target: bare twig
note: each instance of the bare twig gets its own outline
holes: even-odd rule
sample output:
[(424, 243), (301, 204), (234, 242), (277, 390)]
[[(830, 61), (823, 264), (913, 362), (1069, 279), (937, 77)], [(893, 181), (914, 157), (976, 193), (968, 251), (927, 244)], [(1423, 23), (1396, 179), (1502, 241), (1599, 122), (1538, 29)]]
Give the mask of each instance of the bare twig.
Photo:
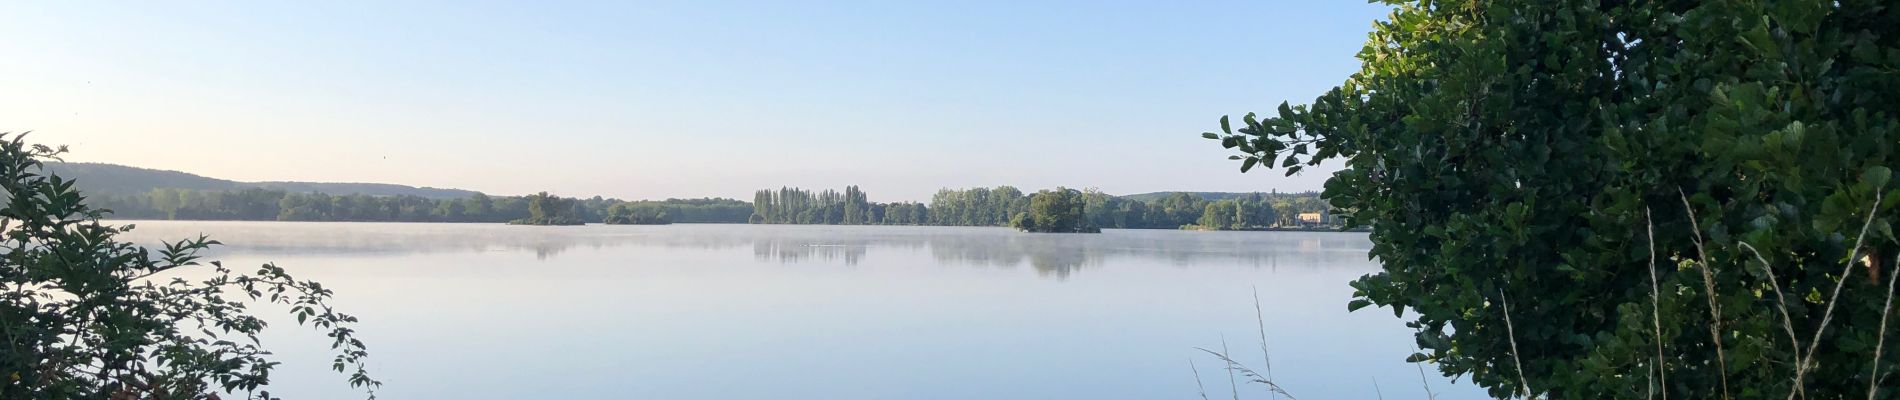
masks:
[[(1858, 252), (1864, 244), (1864, 241), (1883, 199), (1881, 193), (1876, 192), (1873, 205), (1859, 234), (1854, 245), (1851, 249), (1842, 272), (1825, 308), (1822, 319), (1813, 336), (1805, 353), (1796, 367), (1796, 376), (1797, 380), (1803, 379), (1806, 371), (1811, 368), (1813, 357), (1818, 347), (1819, 340), (1824, 333), (1832, 318), (1832, 314), (1838, 302), (1838, 297), (1852, 273), (1854, 265), (1858, 263)], [(1795, 394), (1790, 394), (1791, 399)]]
[(1887, 298), (1883, 309), (1880, 327), (1878, 331), (1879, 337), (1873, 359), (1870, 376), (1870, 386), (1868, 394), (1869, 400), (1874, 400), (1878, 389), (1878, 383), (1881, 379), (1879, 365), (1884, 348), (1884, 340), (1887, 335), (1887, 323), (1892, 307), (1894, 297), (1895, 283), (1900, 280), (1900, 261), (1896, 261), (1894, 273), (1889, 273), (1890, 281), (1887, 290)]
[[(1645, 213), (1649, 253), (1649, 269), (1652, 286), (1652, 321), (1655, 332), (1656, 348), (1657, 352), (1654, 379), (1660, 380), (1662, 389), (1662, 399), (1667, 400), (1667, 394), (1668, 386), (1664, 364), (1667, 359), (1664, 354), (1664, 339), (1660, 323), (1660, 293), (1656, 261), (1657, 259), (1654, 234), (1654, 225), (1650, 210), (1646, 206)], [(1655, 391), (1651, 390), (1650, 396), (1655, 396)]]
[(1722, 318), (1720, 308), (1716, 299), (1715, 276), (1709, 264), (1709, 259), (1704, 248), (1704, 242), (1696, 213), (1685, 193), (1678, 187), (1678, 192), (1688, 214), (1692, 227), (1699, 260), (1696, 264), (1703, 276), (1706, 295), (1712, 317), (1712, 321), (1710, 325), (1711, 333), (1715, 346), (1722, 389), (1724, 399), (1730, 398), (1729, 394), (1724, 346), (1721, 332)]
[(1503, 290), (1500, 288), (1500, 298), (1503, 308), (1507, 330), (1511, 347), (1512, 358), (1518, 372), (1521, 386), (1521, 393), (1528, 400), (1532, 392), (1528, 386), (1528, 378), (1521, 363), (1521, 359), (1514, 330), (1514, 325), (1512, 322), (1509, 302)]

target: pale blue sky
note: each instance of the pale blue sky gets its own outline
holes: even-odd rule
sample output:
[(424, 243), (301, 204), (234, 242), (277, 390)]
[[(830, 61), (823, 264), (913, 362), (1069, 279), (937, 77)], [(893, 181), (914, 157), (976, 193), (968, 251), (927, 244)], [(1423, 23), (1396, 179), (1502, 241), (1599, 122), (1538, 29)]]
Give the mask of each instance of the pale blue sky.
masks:
[(1270, 110), (1281, 101), (1307, 102), (1353, 73), (1367, 30), (1389, 10), (1357, 1), (1112, 2), (1108, 1), (782, 2), (206, 2), (19, 2), (8, 5), (0, 30), (0, 131), (36, 130), (35, 141), (73, 145), (73, 159), (172, 169), (229, 179), (388, 182), (517, 194), (536, 191), (630, 198), (724, 196), (748, 199), (753, 189), (786, 185), (820, 188), (859, 184), (877, 201), (921, 200), (940, 187), (1014, 185), (1028, 190), (1062, 185), (1125, 193), (1171, 190), (1234, 191), (1318, 189), (1326, 170), (1286, 179), (1276, 172), (1239, 174), (1223, 149), (1197, 135), (1216, 128), (1219, 115)]

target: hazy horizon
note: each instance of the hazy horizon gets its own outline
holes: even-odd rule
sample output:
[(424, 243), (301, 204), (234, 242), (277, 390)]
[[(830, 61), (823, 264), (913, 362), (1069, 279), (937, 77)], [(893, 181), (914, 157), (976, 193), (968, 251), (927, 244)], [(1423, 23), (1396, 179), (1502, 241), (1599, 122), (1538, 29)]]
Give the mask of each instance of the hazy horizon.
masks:
[(838, 3), (467, 5), (460, 3), (253, 4), (249, 3), (135, 4), (29, 3), (13, 6), (14, 22), (0, 26), (0, 53), (17, 62), (0, 64), (0, 75), (16, 80), (0, 99), (0, 131), (34, 131), (34, 142), (72, 145), (70, 161), (111, 163), (241, 181), (372, 182), (517, 194), (539, 192), (624, 198), (749, 197), (753, 190), (789, 186), (819, 189), (858, 185), (879, 201), (923, 200), (940, 187), (1094, 187), (1115, 195), (1164, 191), (1317, 191), (1330, 167), (1287, 178), (1274, 171), (1240, 175), (1224, 150), (1196, 134), (1216, 128), (1219, 115), (1271, 110), (1280, 101), (1307, 102), (1357, 70), (1353, 56), (1385, 5), (1277, 2), (1180, 4), (959, 2), (930, 4)]

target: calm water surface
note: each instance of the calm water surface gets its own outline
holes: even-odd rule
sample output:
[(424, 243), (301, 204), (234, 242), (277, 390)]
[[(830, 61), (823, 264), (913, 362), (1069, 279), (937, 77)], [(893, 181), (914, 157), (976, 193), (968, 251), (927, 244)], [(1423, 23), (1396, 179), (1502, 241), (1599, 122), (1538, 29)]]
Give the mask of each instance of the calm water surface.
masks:
[[(379, 394), (384, 399), (579, 399), (606, 398), (703, 399), (1199, 399), (1190, 359), (1198, 368), (1211, 398), (1231, 397), (1222, 365), (1193, 347), (1220, 348), (1224, 339), (1235, 357), (1263, 371), (1251, 291), (1258, 287), (1276, 379), (1300, 399), (1404, 398), (1425, 398), (1419, 370), (1401, 360), (1412, 351), (1408, 330), (1386, 309), (1345, 312), (1352, 279), (1377, 269), (1366, 257), (1370, 243), (1359, 233), (1221, 232), (1110, 230), (1098, 235), (1027, 234), (1001, 228), (707, 225), (539, 227), (470, 224), (139, 221), (131, 238), (141, 243), (207, 234), (227, 244), (210, 255), (234, 267), (273, 262), (337, 291), (336, 306), (361, 317), (360, 337), (370, 344), (372, 373), (387, 384)], [(327, 340), (319, 333), (280, 322), (264, 339), (284, 363), (274, 377), (273, 394), (310, 400), (356, 396), (330, 367)], [(1441, 399), (1482, 398), (1477, 388), (1447, 380), (1428, 369), (1430, 384)], [(1267, 398), (1260, 386), (1241, 386), (1243, 398)]]

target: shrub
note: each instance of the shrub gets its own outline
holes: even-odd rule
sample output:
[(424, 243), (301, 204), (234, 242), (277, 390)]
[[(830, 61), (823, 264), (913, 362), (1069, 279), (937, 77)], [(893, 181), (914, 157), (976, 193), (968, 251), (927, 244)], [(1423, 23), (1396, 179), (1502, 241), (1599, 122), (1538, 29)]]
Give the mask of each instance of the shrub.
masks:
[(1354, 225), (1369, 227), (1382, 271), (1356, 280), (1352, 310), (1376, 304), (1410, 320), (1424, 353), (1413, 356), (1451, 375), (1468, 375), (1496, 396), (1527, 395), (1554, 398), (1768, 398), (1869, 396), (1890, 378), (1897, 357), (1883, 346), (1899, 246), (1891, 229), (1900, 195), (1890, 181), (1900, 130), (1900, 11), (1884, 1), (1625, 2), (1507, 0), (1405, 3), (1377, 26), (1360, 54), (1362, 70), (1306, 107), (1281, 104), (1275, 117), (1245, 116), (1237, 129), (1223, 116), (1220, 133), (1203, 134), (1238, 152), (1243, 172), (1262, 165), (1294, 172), (1333, 159), (1347, 166), (1327, 180), (1323, 196)]
[(298, 322), (326, 330), (337, 353), (332, 367), (340, 372), (349, 371), (349, 384), (370, 389), (380, 385), (364, 371), (365, 347), (349, 326), (358, 319), (334, 311), (327, 302), (333, 293), (314, 281), (296, 281), (282, 268), (267, 263), (250, 274), (232, 271), (218, 262), (209, 262), (208, 277), (198, 280), (167, 276), (186, 269), (205, 269), (196, 253), (219, 243), (204, 237), (170, 242), (152, 250), (119, 241), (116, 236), (133, 227), (107, 225), (100, 220), (108, 211), (88, 207), (83, 196), (72, 189), (73, 181), (40, 174), (43, 159), (58, 157), (66, 149), (24, 144), (22, 135), (0, 134), (0, 189), (6, 197), (0, 211), (0, 339), (6, 342), (0, 357), (0, 399), (205, 399), (241, 391), (251, 398), (271, 398), (264, 388), (275, 365), (256, 337), (268, 324), (250, 313), (252, 305), (269, 304), (287, 306)]

